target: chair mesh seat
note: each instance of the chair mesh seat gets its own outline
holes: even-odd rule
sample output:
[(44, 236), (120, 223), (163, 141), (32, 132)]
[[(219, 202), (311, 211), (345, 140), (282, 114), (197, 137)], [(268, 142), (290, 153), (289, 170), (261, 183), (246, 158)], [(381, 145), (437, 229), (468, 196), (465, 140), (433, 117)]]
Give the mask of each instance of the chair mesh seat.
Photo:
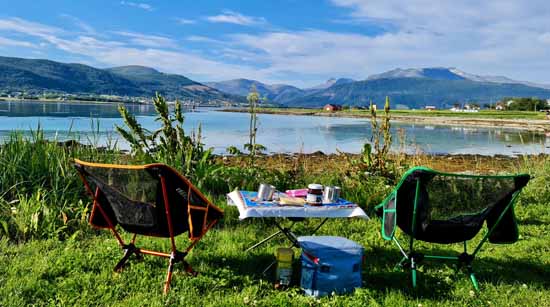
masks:
[[(189, 221), (193, 224), (191, 236), (198, 236), (207, 222), (203, 210), (193, 210), (193, 208), (206, 208), (210, 206), (209, 202), (186, 180), (181, 177), (170, 168), (161, 164), (139, 169), (133, 168), (119, 168), (97, 167), (81, 165), (80, 170), (85, 176), (92, 188), (98, 190), (98, 201), (116, 226), (118, 223), (125, 231), (153, 236), (170, 237), (161, 182), (159, 176), (164, 176), (168, 193), (168, 199), (172, 216), (180, 221), (173, 225), (174, 236), (190, 230)], [(92, 225), (103, 228), (108, 226), (103, 214), (97, 214), (97, 207), (94, 206), (90, 220)], [(216, 219), (222, 216), (213, 210), (209, 216), (208, 220)]]
[[(480, 230), (486, 220), (490, 228), (496, 219), (495, 215), (508, 205), (514, 193), (525, 185), (530, 178), (523, 176), (481, 176), (458, 174), (448, 174), (426, 169), (416, 169), (407, 173), (398, 186), (390, 201), (396, 202), (393, 213), (388, 213), (397, 216), (387, 219), (386, 224), (387, 234), (392, 233), (395, 224), (406, 233), (420, 240), (435, 243), (453, 243), (466, 241), (472, 239)], [(518, 236), (517, 227), (509, 227), (505, 232), (497, 232), (489, 238), (491, 242), (511, 242), (516, 241)], [(515, 225), (514, 211), (510, 209), (510, 213), (505, 216), (504, 223), (508, 225)], [(415, 199), (417, 203), (416, 208), (416, 219), (414, 225), (412, 221)], [(417, 192), (417, 180), (419, 183)]]

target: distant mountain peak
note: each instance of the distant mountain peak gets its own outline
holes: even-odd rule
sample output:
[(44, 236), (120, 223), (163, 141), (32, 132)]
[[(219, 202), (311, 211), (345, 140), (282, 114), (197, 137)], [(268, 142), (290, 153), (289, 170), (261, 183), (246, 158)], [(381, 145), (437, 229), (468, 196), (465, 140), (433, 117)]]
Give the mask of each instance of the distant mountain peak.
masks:
[(240, 78), (242, 79), (234, 79), (225, 81), (213, 82), (206, 82), (205, 84), (226, 93), (236, 95), (245, 96), (249, 93), (252, 86), (255, 86), (260, 95), (267, 98), (269, 102), (282, 103), (303, 95), (304, 91), (296, 87), (285, 84), (266, 84), (259, 81)]
[(478, 82), (487, 82), (501, 84), (521, 84), (529, 86), (550, 89), (550, 85), (540, 84), (530, 82), (514, 80), (503, 76), (477, 75), (465, 72), (455, 67), (430, 67), (428, 68), (398, 68), (379, 74), (375, 74), (368, 77), (367, 80), (404, 78), (422, 78), (440, 80), (468, 80)]
[(325, 82), (316, 86), (305, 89), (308, 90), (321, 90), (329, 88), (334, 85), (339, 84), (343, 84), (350, 83), (356, 81), (356, 80), (348, 78), (337, 78), (339, 79), (334, 78), (330, 78)]
[(369, 76), (367, 80), (383, 79), (406, 78), (423, 78), (443, 80), (461, 80), (466, 79), (460, 75), (453, 72), (452, 68), (438, 67), (431, 67), (429, 68), (409, 68), (405, 69), (399, 68), (395, 69), (379, 74)]

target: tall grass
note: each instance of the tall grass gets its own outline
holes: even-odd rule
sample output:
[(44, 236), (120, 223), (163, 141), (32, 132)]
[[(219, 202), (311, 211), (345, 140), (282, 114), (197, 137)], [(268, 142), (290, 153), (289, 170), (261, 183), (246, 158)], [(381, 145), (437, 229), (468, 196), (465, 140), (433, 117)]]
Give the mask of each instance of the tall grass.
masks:
[(46, 140), (42, 131), (39, 129), (26, 136), (18, 132), (12, 133), (0, 147), (0, 234), (7, 236), (12, 239), (19, 241), (37, 237), (62, 237), (79, 226), (81, 220), (85, 218), (88, 200), (84, 195), (84, 190), (81, 182), (73, 168), (71, 161), (76, 157), (83, 159), (111, 162), (119, 158), (112, 149), (99, 149), (95, 146), (86, 146), (73, 142), (58, 142), (54, 140)]

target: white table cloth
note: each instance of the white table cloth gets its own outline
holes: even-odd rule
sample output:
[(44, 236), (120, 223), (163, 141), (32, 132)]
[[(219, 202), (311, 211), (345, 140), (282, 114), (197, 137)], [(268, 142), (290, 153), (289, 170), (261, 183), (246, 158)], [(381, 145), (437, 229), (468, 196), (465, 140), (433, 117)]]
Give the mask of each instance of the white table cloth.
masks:
[(293, 217), (300, 218), (348, 218), (357, 217), (365, 219), (369, 219), (366, 213), (357, 204), (350, 204), (342, 206), (332, 205), (311, 206), (307, 205), (301, 206), (276, 205), (271, 203), (264, 206), (260, 205), (252, 206), (247, 206), (242, 194), (241, 191), (233, 191), (227, 195), (227, 201), (229, 205), (236, 206), (239, 211), (239, 219), (268, 217), (277, 218), (289, 218)]

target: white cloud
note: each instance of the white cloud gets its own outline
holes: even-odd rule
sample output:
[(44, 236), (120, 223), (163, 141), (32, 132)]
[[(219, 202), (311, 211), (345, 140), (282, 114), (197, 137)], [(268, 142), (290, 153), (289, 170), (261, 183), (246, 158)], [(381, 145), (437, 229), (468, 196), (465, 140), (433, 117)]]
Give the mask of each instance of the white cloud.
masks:
[(60, 14), (60, 16), (69, 20), (86, 33), (91, 34), (97, 34), (97, 33), (93, 27), (88, 24), (84, 22), (80, 19), (74, 16), (67, 14)]
[[(397, 41), (390, 51), (400, 50), (405, 54), (411, 54), (414, 59), (421, 52), (432, 59), (406, 62), (400, 57), (392, 59), (394, 66), (404, 67), (433, 65), (446, 66), (457, 66), (468, 71), (481, 74), (501, 74), (516, 78), (550, 82), (546, 71), (550, 70), (550, 52), (545, 44), (545, 33), (550, 33), (550, 3), (546, 0), (532, 0), (527, 2), (519, 0), (456, 1), (444, 0), (440, 1), (422, 0), (399, 1), (395, 0), (378, 1), (362, 0), (332, 0), (333, 4), (349, 9), (351, 20), (368, 26), (372, 25), (381, 26), (396, 35), (408, 34), (412, 39), (420, 42), (411, 49)], [(371, 69), (380, 70), (382, 65), (373, 65)], [(387, 33), (380, 33), (379, 37), (389, 36)], [(382, 62), (390, 59), (381, 55)], [(365, 53), (370, 53), (374, 50), (370, 49)]]
[(247, 16), (240, 14), (240, 13), (228, 10), (222, 11), (222, 14), (205, 17), (209, 22), (218, 23), (228, 23), (241, 25), (248, 26), (261, 24), (265, 24), (266, 22), (265, 18), (261, 17), (257, 17)]
[(20, 18), (14, 17), (15, 18), (0, 19), (0, 30), (13, 31), (43, 38), (51, 37), (55, 33), (60, 34), (64, 32), (62, 29), (45, 25), (38, 23), (31, 22)]
[(174, 40), (164, 36), (152, 35), (148, 35), (139, 33), (124, 31), (113, 31), (112, 33), (125, 37), (129, 38), (131, 43), (137, 45), (149, 47), (156, 47), (158, 48), (163, 47), (167, 47), (171, 48), (178, 47)]
[(195, 20), (183, 18), (176, 18), (176, 22), (179, 24), (184, 25), (195, 24), (196, 22)]
[(15, 40), (3, 37), (0, 36), (0, 47), (4, 46), (13, 47), (23, 47), (32, 48), (36, 48), (38, 47), (34, 44), (26, 41), (23, 41)]
[(138, 8), (148, 11), (153, 11), (154, 9), (152, 6), (146, 3), (140, 3), (128, 1), (121, 1), (120, 4), (123, 5)]

